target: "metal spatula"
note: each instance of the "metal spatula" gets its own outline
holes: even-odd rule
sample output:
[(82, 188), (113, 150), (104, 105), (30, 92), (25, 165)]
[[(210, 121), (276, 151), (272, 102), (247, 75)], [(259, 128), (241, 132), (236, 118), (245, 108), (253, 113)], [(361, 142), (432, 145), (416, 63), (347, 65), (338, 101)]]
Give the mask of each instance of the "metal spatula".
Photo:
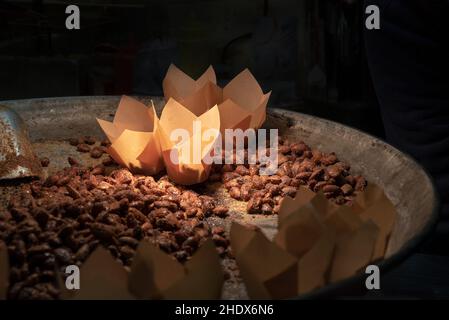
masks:
[(40, 163), (33, 151), (30, 143), (26, 126), (24, 122), (16, 112), (9, 108), (0, 105), (0, 180), (7, 179), (11, 179), (40, 176), (42, 172), (42, 168)]

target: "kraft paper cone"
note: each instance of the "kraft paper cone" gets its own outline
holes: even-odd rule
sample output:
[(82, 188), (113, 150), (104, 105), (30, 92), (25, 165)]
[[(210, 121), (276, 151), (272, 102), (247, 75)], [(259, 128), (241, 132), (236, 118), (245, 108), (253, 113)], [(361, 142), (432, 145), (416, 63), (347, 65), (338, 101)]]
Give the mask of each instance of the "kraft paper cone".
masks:
[[(269, 98), (271, 94), (271, 91), (266, 94), (265, 95), (257, 81), (248, 69), (245, 69), (227, 84), (223, 90), (223, 101), (230, 100), (234, 102), (239, 108), (235, 107), (231, 108), (219, 104), (220, 113), (232, 112), (233, 114), (248, 113), (251, 117), (249, 128), (257, 129), (262, 126), (266, 119), (266, 109)], [(226, 127), (227, 123), (222, 124)]]
[[(220, 123), (220, 118), (217, 105), (199, 117), (195, 115), (173, 99), (169, 99), (162, 112), (158, 129), (161, 145), (163, 158), (168, 175), (174, 182), (184, 185), (190, 185), (199, 183), (205, 181), (210, 174), (211, 164), (206, 163), (205, 159), (208, 155), (212, 155), (215, 143), (219, 139)], [(172, 136), (179, 129), (183, 129), (188, 135), (184, 141), (172, 141), (172, 138), (179, 139), (178, 135)], [(206, 139), (204, 136), (210, 129), (217, 134)], [(194, 128), (195, 122), (199, 127)]]
[(329, 215), (324, 219), (324, 223), (330, 228), (331, 228), (338, 234), (349, 233), (354, 232), (360, 228), (363, 224), (363, 220), (360, 216), (353, 212), (350, 208), (346, 206), (342, 206), (337, 210), (333, 213)]
[(173, 98), (180, 103), (190, 111), (197, 116), (201, 116), (202, 114), (206, 112), (214, 106), (219, 104), (222, 100), (222, 89), (213, 83), (209, 81), (208, 83), (191, 95), (183, 99), (179, 99)]
[[(336, 206), (326, 199), (321, 193), (315, 194), (304, 187), (300, 187), (295, 198), (286, 197), (281, 204), (279, 215), (279, 231), (275, 238), (278, 244), (290, 252), (298, 256), (305, 253), (316, 242), (319, 235), (319, 221), (325, 224), (327, 231), (336, 233), (336, 253), (332, 262), (332, 282), (352, 275), (365, 265), (372, 261), (383, 257), (387, 241), (385, 234), (390, 235), (393, 221), (386, 219), (391, 223), (383, 224), (381, 217), (395, 217), (395, 210), (393, 206), (388, 206), (388, 210), (380, 210), (387, 207), (386, 203), (392, 204), (380, 196), (385, 194), (377, 188), (371, 187), (366, 195), (359, 197), (359, 204), (360, 212), (356, 214), (357, 210), (346, 206)], [(359, 258), (347, 258), (354, 254)], [(384, 212), (384, 216), (376, 212), (378, 211)], [(366, 206), (372, 209), (367, 211)], [(296, 235), (293, 230), (297, 231)], [(375, 245), (373, 248), (373, 240)]]
[(107, 150), (111, 157), (118, 163), (134, 172), (152, 175), (160, 172), (163, 168), (162, 154), (158, 137), (156, 133), (159, 123), (154, 107), (149, 108), (139, 101), (127, 96), (122, 96), (113, 121), (112, 123), (101, 119), (97, 119), (100, 126), (112, 144)]
[(221, 129), (221, 134), (224, 140), (225, 138), (225, 129), (242, 129), (240, 130), (245, 131), (251, 127), (251, 113), (243, 109), (236, 104), (231, 100), (228, 99), (219, 104), (218, 108), (220, 113)]
[(294, 198), (288, 196), (283, 199), (281, 203), (281, 209), (278, 215), (279, 228), (281, 229), (285, 222), (301, 208), (308, 207), (310, 211), (314, 211), (319, 213), (320, 217), (324, 218), (339, 209), (339, 207), (331, 202), (326, 198), (322, 192), (315, 193), (308, 188), (303, 186), (300, 186)]
[(278, 214), (278, 219), (279, 227), (280, 229), (285, 221), (300, 208), (311, 202), (310, 201), (317, 195), (309, 189), (303, 186), (300, 186), (294, 198), (288, 196), (284, 198), (281, 202), (281, 206), (282, 210), (280, 210)]
[(299, 213), (290, 217), (279, 230), (274, 241), (282, 248), (299, 259), (314, 246), (324, 233), (325, 227), (323, 223), (318, 218), (316, 213), (312, 208), (302, 207)]
[(171, 65), (168, 70), (163, 82), (163, 88), (166, 101), (173, 98), (197, 116), (201, 115), (211, 108), (218, 104), (223, 138), (225, 129), (257, 129), (261, 127), (265, 121), (266, 117), (266, 108), (271, 92), (264, 94), (260, 86), (257, 81), (248, 69), (244, 70), (228, 83), (223, 89), (216, 85), (216, 75), (211, 65), (202, 76), (196, 81), (189, 77), (175, 66)]
[(124, 268), (114, 259), (106, 249), (99, 247), (94, 251), (80, 268), (80, 289), (75, 291), (72, 297), (75, 300), (123, 300), (136, 299), (129, 293), (128, 286), (128, 274)]
[(376, 240), (379, 234), (379, 229), (372, 221), (368, 220), (358, 229), (354, 232), (350, 233), (339, 234), (335, 251), (335, 255), (333, 261), (329, 278), (330, 282), (335, 282), (349, 277), (355, 274), (372, 261)]
[(396, 218), (396, 209), (392, 203), (381, 188), (374, 184), (370, 183), (363, 193), (359, 193), (354, 201), (353, 210), (360, 214), (361, 218), (365, 220), (370, 219), (379, 227), (380, 233), (375, 247), (374, 258), (376, 260), (383, 257), (385, 253), (388, 239), (393, 229)]
[(211, 239), (207, 239), (190, 260), (184, 266), (146, 241), (141, 242), (136, 253), (131, 270), (129, 282), (129, 289), (133, 294), (142, 299), (217, 299), (221, 296), (221, 292), (224, 279), (219, 257), (214, 244)]
[[(162, 84), (165, 98), (167, 102), (171, 97), (181, 103), (183, 103), (185, 99), (194, 94), (199, 90), (201, 90), (205, 85), (210, 84), (216, 85), (216, 77), (215, 72), (212, 66), (211, 66), (196, 80), (193, 79), (186, 74), (178, 68), (173, 64), (171, 64), (167, 72)], [(204, 107), (204, 111), (196, 115), (198, 116), (205, 112), (209, 108), (216, 104), (214, 103)]]
[(247, 288), (248, 294), (251, 299), (277, 299), (290, 297), (294, 295), (296, 291), (296, 281), (297, 275), (296, 266), (297, 260), (294, 256), (289, 254), (267, 239), (265, 235), (260, 230), (248, 228), (234, 222), (231, 227), (231, 245), (243, 279)]
[(60, 299), (87, 300), (95, 300), (99, 299), (112, 300), (151, 299), (219, 299), (224, 281), (224, 275), (216, 248), (212, 240), (208, 238), (188, 262), (183, 265), (148, 241), (144, 240), (140, 242), (134, 257), (130, 272), (126, 271), (124, 267), (114, 259), (108, 251), (102, 247), (97, 248), (80, 268), (80, 290), (67, 290), (61, 274), (57, 272), (57, 279), (61, 293)]
[[(234, 223), (231, 229), (231, 245), (250, 297), (263, 298), (291, 297), (309, 292), (323, 286), (327, 283), (339, 281), (352, 276), (379, 257), (376, 251), (380, 242), (383, 249), (386, 244), (385, 235), (390, 234), (392, 225), (391, 216), (395, 216), (394, 207), (386, 201), (384, 193), (373, 187), (367, 190), (367, 194), (359, 198), (355, 208), (347, 206), (338, 206), (332, 203), (321, 193), (316, 194), (302, 186), (294, 198), (286, 197), (281, 203), (278, 218), (278, 232), (271, 243), (259, 230), (250, 229)], [(384, 215), (377, 213), (382, 208)]]
[[(303, 188), (298, 191), (297, 196), (293, 199), (289, 197), (285, 198), (281, 206), (279, 219), (280, 223), (279, 229), (274, 241), (282, 248), (299, 259), (297, 268), (298, 273), (297, 284), (298, 290), (297, 294), (302, 294), (313, 290), (320, 287), (325, 284), (325, 276), (332, 261), (335, 243), (335, 231), (325, 225), (322, 214), (313, 206), (307, 203), (316, 198), (315, 194), (306, 188)], [(295, 205), (300, 206), (295, 213), (294, 209)], [(322, 208), (327, 206), (317, 206)]]
[(147, 241), (141, 241), (138, 247), (131, 267), (131, 271), (129, 281), (129, 288), (132, 293), (141, 299), (161, 299), (163, 292), (180, 280), (185, 276), (185, 270), (182, 265), (177, 262), (173, 258), (162, 251), (154, 245)]
[(298, 294), (303, 294), (324, 286), (326, 282), (325, 276), (331, 265), (336, 241), (335, 237), (335, 233), (333, 230), (325, 229), (321, 236), (311, 249), (298, 261)]
[(9, 262), (8, 251), (6, 245), (2, 242), (0, 242), (0, 300), (5, 300), (7, 296), (7, 293), (9, 285)]
[(195, 300), (218, 299), (220, 298), (224, 280), (224, 276), (219, 257), (215, 246), (212, 240), (209, 238), (186, 264), (185, 269), (185, 277), (165, 291), (162, 296), (165, 299), (180, 300), (191, 299)]

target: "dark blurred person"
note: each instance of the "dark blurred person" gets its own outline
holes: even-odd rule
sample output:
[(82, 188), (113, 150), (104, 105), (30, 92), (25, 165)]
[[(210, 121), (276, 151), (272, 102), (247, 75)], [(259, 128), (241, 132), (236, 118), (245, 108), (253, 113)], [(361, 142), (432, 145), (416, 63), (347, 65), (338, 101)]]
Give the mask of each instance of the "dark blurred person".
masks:
[(449, 254), (449, 22), (449, 0), (375, 0), (365, 2), (365, 6), (376, 5), (380, 8), (380, 30), (365, 30), (366, 49), (373, 82), (380, 106), (386, 135), (388, 142), (412, 156), (427, 169), (433, 177), (440, 195), (442, 209), (440, 222), (435, 233), (423, 249), (426, 253)]

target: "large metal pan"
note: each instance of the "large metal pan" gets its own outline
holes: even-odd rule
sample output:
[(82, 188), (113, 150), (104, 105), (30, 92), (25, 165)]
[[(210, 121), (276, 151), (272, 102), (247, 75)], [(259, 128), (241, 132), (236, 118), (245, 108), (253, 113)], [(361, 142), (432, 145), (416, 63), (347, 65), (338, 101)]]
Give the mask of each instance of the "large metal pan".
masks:
[[(431, 179), (424, 169), (408, 156), (382, 141), (360, 131), (329, 121), (299, 113), (272, 108), (268, 113), (266, 128), (279, 128), (280, 134), (289, 136), (291, 140), (303, 140), (313, 147), (326, 152), (335, 152), (338, 157), (351, 165), (353, 172), (364, 175), (367, 179), (380, 185), (397, 208), (398, 215), (396, 224), (390, 239), (385, 258), (379, 265), (382, 272), (396, 265), (409, 255), (430, 231), (435, 223), (439, 208), (439, 203), (435, 189)], [(70, 97), (68, 98), (57, 98), (5, 101), (0, 103), (16, 110), (28, 125), (31, 139), (38, 155), (50, 156), (54, 165), (49, 170), (55, 170), (66, 165), (66, 157), (76, 152), (62, 140), (83, 135), (103, 136), (94, 118), (111, 119), (119, 101), (119, 97)], [(227, 197), (225, 192), (219, 188), (215, 194), (231, 207), (233, 212), (231, 218), (258, 224), (270, 235), (274, 234), (277, 224), (276, 217), (249, 217), (243, 213), (245, 206)], [(365, 275), (361, 273), (352, 278), (327, 286), (301, 298), (327, 297), (347, 293), (354, 288), (361, 288), (365, 282)], [(226, 283), (223, 293), (223, 298), (246, 298), (246, 291), (242, 283)], [(164, 101), (158, 96), (153, 99), (159, 113)], [(9, 186), (2, 186), (0, 190), (0, 201), (3, 193), (7, 193)], [(149, 97), (141, 99), (149, 103)]]

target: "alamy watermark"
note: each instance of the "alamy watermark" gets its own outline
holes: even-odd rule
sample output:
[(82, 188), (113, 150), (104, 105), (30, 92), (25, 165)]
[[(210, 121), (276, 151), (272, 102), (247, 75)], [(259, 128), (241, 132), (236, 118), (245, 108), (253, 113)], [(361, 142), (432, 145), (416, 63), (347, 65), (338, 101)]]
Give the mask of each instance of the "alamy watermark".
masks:
[(76, 265), (69, 265), (65, 268), (65, 272), (67, 275), (67, 277), (65, 281), (65, 287), (69, 290), (79, 290), (80, 288), (80, 270), (78, 266)]
[(70, 15), (66, 17), (65, 25), (68, 30), (79, 30), (80, 28), (80, 10), (78, 6), (76, 5), (70, 5), (66, 7), (65, 13)]
[(380, 10), (378, 6), (374, 5), (370, 5), (366, 7), (365, 12), (368, 15), (365, 21), (365, 27), (369, 30), (379, 30), (380, 28)]
[(240, 129), (225, 129), (223, 138), (219, 130), (215, 129), (207, 129), (203, 131), (201, 120), (195, 120), (192, 125), (192, 131), (182, 128), (174, 129), (170, 134), (170, 140), (175, 144), (170, 153), (170, 160), (173, 164), (177, 165), (183, 162), (196, 165), (203, 164), (209, 165), (214, 164), (238, 164), (260, 165), (259, 173), (262, 175), (272, 175), (276, 173), (278, 168), (278, 129), (261, 129), (257, 130), (251, 129), (244, 130)]
[(365, 270), (365, 274), (367, 274), (368, 275), (365, 281), (365, 287), (369, 290), (380, 290), (380, 270), (378, 266), (376, 265), (368, 265)]

